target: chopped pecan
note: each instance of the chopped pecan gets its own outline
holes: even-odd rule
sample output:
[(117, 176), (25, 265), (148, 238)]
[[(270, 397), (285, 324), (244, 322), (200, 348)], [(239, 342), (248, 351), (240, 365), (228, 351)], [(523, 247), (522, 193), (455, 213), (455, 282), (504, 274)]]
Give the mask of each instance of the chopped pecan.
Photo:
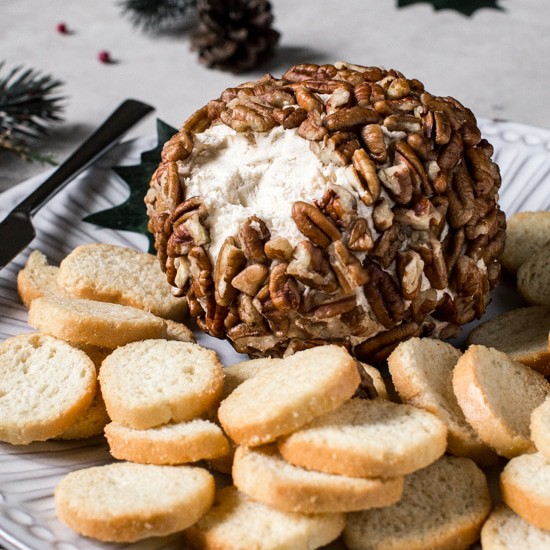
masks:
[(458, 130), (466, 120), (466, 114), (465, 110), (462, 106), (458, 106), (458, 102), (454, 103), (449, 98), (435, 97), (425, 91), (420, 97), (421, 102), (431, 111), (438, 111), (445, 114), (453, 130)]
[(238, 132), (254, 131), (259, 132), (266, 132), (274, 127), (276, 122), (272, 114), (269, 116), (262, 112), (259, 105), (253, 104), (246, 104), (238, 103), (233, 106), (233, 109), (228, 109), (220, 113), (220, 118), (223, 123), (232, 128)]
[(343, 292), (347, 294), (354, 293), (357, 287), (364, 285), (368, 278), (367, 273), (356, 256), (352, 254), (340, 239), (331, 243), (328, 247), (329, 260), (339, 282)]
[(438, 163), (441, 171), (450, 171), (455, 167), (461, 158), (463, 151), (463, 145), (461, 136), (458, 132), (454, 132), (451, 137), (448, 143), (442, 148), (438, 158)]
[(260, 312), (256, 308), (253, 303), (253, 298), (245, 293), (240, 293), (238, 297), (238, 316), (243, 322), (250, 326), (255, 326), (264, 328), (264, 320)]
[(191, 248), (195, 246), (201, 246), (210, 242), (209, 234), (207, 230), (200, 221), (199, 213), (195, 210), (186, 220), (175, 227), (172, 234), (168, 240), (166, 248), (168, 256), (173, 257), (180, 256), (188, 253)]
[[(330, 94), (334, 92), (337, 88), (348, 85), (351, 91), (353, 86), (342, 81), (331, 79), (324, 80), (318, 79), (311, 79), (307, 80), (301, 81), (300, 86), (303, 86), (314, 92), (322, 94)], [(289, 85), (294, 88), (297, 86), (294, 84)]]
[(473, 296), (483, 291), (481, 274), (477, 266), (477, 262), (467, 256), (459, 256), (454, 267), (450, 283), (451, 285), (459, 296)]
[(424, 262), (424, 272), (433, 288), (438, 289), (445, 289), (448, 283), (448, 276), (445, 258), (442, 249), (441, 242), (426, 232), (414, 232), (411, 239), (410, 247), (419, 253)]
[(432, 314), (433, 317), (437, 319), (459, 325), (467, 324), (476, 318), (476, 312), (471, 297), (457, 297), (453, 299), (449, 294), (445, 293), (439, 301), (438, 306)]
[(295, 280), (287, 272), (288, 263), (281, 263), (273, 267), (272, 266), (269, 281), (269, 290), (272, 303), (277, 309), (285, 311), (293, 310), (298, 308), (300, 304), (301, 298), (300, 290)]
[(300, 82), (303, 80), (307, 80), (316, 76), (319, 70), (319, 66), (315, 64), (300, 64), (294, 66), (285, 72), (282, 78), (291, 82)]
[(380, 169), (378, 173), (380, 180), (395, 202), (402, 204), (406, 204), (412, 199), (413, 187), (411, 173), (407, 165), (405, 164), (400, 164)]
[(189, 218), (195, 213), (199, 213), (199, 220), (204, 220), (207, 215), (206, 207), (200, 197), (196, 196), (195, 197), (191, 197), (180, 203), (178, 205), (173, 211), (167, 219), (164, 225), (164, 231), (168, 233), (175, 227), (186, 221)]
[(380, 119), (379, 115), (373, 108), (357, 105), (352, 107), (341, 109), (329, 114), (324, 118), (323, 123), (326, 128), (331, 131), (336, 131), (349, 130), (357, 127), (376, 122)]
[(438, 300), (437, 291), (432, 288), (421, 291), (419, 294), (411, 303), (411, 312), (413, 320), (418, 323), (422, 323), (426, 317), (434, 311), (438, 304)]
[(353, 94), (355, 100), (358, 105), (363, 106), (370, 106), (371, 88), (371, 84), (367, 82), (363, 81), (354, 86)]
[(354, 398), (367, 399), (376, 399), (379, 395), (374, 383), (372, 376), (371, 376), (359, 361), (357, 361), (357, 367), (360, 377), (360, 382), (359, 386), (352, 397)]
[(312, 150), (320, 159), (325, 164), (329, 164), (333, 163), (342, 166), (346, 166), (350, 161), (355, 150), (360, 149), (360, 144), (354, 133), (350, 132), (335, 132), (324, 137), (321, 142), (312, 142), (310, 146)]
[(177, 207), (183, 195), (183, 189), (180, 182), (176, 162), (170, 161), (164, 161), (159, 167), (156, 172), (154, 177), (157, 188), (157, 193), (160, 192), (161, 199), (164, 204), (164, 208), (170, 211)]
[(336, 88), (330, 96), (325, 103), (325, 109), (327, 114), (330, 114), (340, 109), (345, 107), (349, 107), (352, 96), (351, 91), (348, 86), (342, 86)]
[(350, 311), (355, 308), (357, 304), (355, 295), (322, 304), (313, 309), (310, 314), (314, 319), (328, 319), (339, 316)]
[(419, 296), (421, 290), (424, 262), (418, 253), (412, 250), (398, 251), (396, 258), (396, 270), (401, 286), (403, 297), (409, 300), (413, 300)]
[(193, 134), (187, 130), (183, 130), (174, 135), (164, 144), (161, 154), (162, 160), (166, 162), (173, 162), (186, 159), (191, 154), (193, 147)]
[(377, 238), (374, 245), (369, 254), (372, 257), (378, 260), (384, 268), (388, 268), (394, 260), (404, 238), (403, 229), (399, 223), (395, 222)]
[(376, 165), (372, 159), (367, 154), (363, 148), (359, 148), (353, 153), (352, 160), (353, 166), (359, 175), (361, 183), (361, 200), (368, 206), (372, 205), (380, 197), (381, 187), (380, 180), (376, 171)]
[(287, 273), (305, 285), (315, 289), (330, 293), (335, 292), (338, 286), (335, 276), (330, 267), (328, 260), (324, 257), (323, 252), (309, 241), (302, 241), (294, 248), (292, 261), (288, 264)]
[(239, 234), (239, 240), (244, 254), (248, 260), (259, 263), (268, 263), (268, 258), (265, 253), (264, 248), (265, 243), (269, 240), (270, 236), (269, 230), (263, 220), (254, 215), (248, 218), (242, 225)]
[(464, 227), (456, 229), (450, 228), (442, 244), (448, 273), (451, 272), (458, 258), (463, 252), (463, 248), (466, 240)]
[(375, 203), (372, 214), (373, 222), (375, 229), (380, 232), (386, 231), (393, 223), (394, 218), (394, 214), (392, 209), (388, 200), (384, 198), (382, 198)]
[(233, 305), (228, 309), (227, 315), (224, 320), (224, 327), (227, 332), (229, 330), (241, 322), (237, 306)]
[(207, 254), (202, 246), (195, 246), (189, 251), (188, 256), (190, 264), (190, 271), (193, 278), (193, 282), (194, 294), (197, 299), (200, 299), (213, 294), (214, 286), (214, 282), (212, 278), (212, 265)]
[(241, 271), (232, 279), (231, 284), (234, 288), (250, 296), (255, 296), (263, 285), (269, 273), (269, 269), (265, 264), (256, 263), (248, 266)]
[(386, 360), (391, 353), (400, 342), (414, 336), (419, 336), (421, 332), (420, 326), (416, 323), (412, 322), (402, 323), (395, 327), (389, 330), (381, 332), (357, 345), (353, 349), (353, 355), (360, 360), (375, 364), (379, 364)]
[(421, 122), (419, 118), (414, 115), (404, 114), (393, 114), (388, 116), (384, 119), (383, 124), (388, 130), (393, 131), (416, 132), (421, 132)]
[(222, 306), (229, 306), (231, 302), (237, 293), (237, 289), (232, 285), (233, 278), (245, 267), (246, 259), (242, 250), (237, 247), (234, 237), (227, 237), (222, 245), (218, 254), (214, 273), (215, 289), (215, 298), (217, 303)]
[(189, 281), (190, 281), (191, 273), (189, 260), (184, 256), (180, 256), (175, 259), (176, 261), (174, 265), (176, 269), (173, 284), (179, 289), (187, 289)]
[(437, 156), (434, 150), (432, 141), (426, 138), (419, 133), (410, 133), (407, 137), (407, 143), (418, 157), (424, 162), (433, 161), (437, 158)]
[(350, 250), (357, 251), (368, 251), (373, 247), (374, 243), (371, 232), (366, 219), (359, 217), (354, 220), (349, 229), (349, 233), (344, 240)]
[(341, 239), (341, 234), (339, 230), (315, 205), (301, 201), (297, 201), (293, 204), (292, 211), (292, 217), (299, 231), (308, 238), (315, 244), (321, 247), (326, 247), (333, 241)]
[(399, 288), (391, 276), (372, 261), (366, 260), (365, 267), (368, 279), (363, 288), (368, 301), (380, 323), (386, 328), (391, 328), (404, 319), (405, 315), (405, 305)]
[(268, 104), (274, 107), (281, 108), (296, 104), (295, 98), (290, 89), (286, 90), (280, 87), (275, 87), (271, 84), (261, 84), (253, 87), (254, 94)]
[(193, 134), (197, 134), (202, 132), (206, 130), (211, 124), (211, 120), (209, 116), (209, 110), (208, 105), (196, 111), (183, 123), (182, 128), (183, 130), (187, 130)]
[(444, 112), (438, 111), (433, 112), (434, 119), (435, 133), (435, 143), (438, 145), (444, 145), (448, 143), (451, 137), (452, 133), (452, 126)]
[(448, 217), (448, 221), (451, 227), (456, 228), (466, 225), (472, 217), (474, 210), (474, 196), (473, 183), (463, 163), (460, 163), (453, 172), (453, 176), (447, 188), (446, 192), (449, 202)]
[(409, 226), (413, 229), (426, 231), (439, 226), (441, 219), (441, 214), (434, 206), (428, 197), (424, 196), (415, 195), (414, 199), (411, 201), (410, 208), (400, 207), (395, 207), (394, 212), (395, 220), (403, 225)]
[(267, 241), (264, 246), (264, 251), (266, 256), (271, 260), (279, 260), (288, 261), (292, 256), (293, 249), (292, 246), (286, 238), (280, 237), (275, 237)]
[(408, 80), (402, 77), (398, 77), (391, 81), (386, 91), (386, 96), (390, 99), (401, 99), (406, 97), (410, 95), (411, 89)]
[(363, 127), (360, 132), (362, 139), (365, 144), (372, 159), (378, 162), (382, 163), (386, 162), (388, 155), (387, 145), (386, 144), (383, 131), (379, 124), (368, 124)]
[(299, 126), (297, 132), (299, 136), (310, 141), (320, 141), (328, 134), (328, 130), (323, 126), (320, 114), (316, 111), (310, 111), (307, 117)]
[(297, 104), (303, 109), (307, 112), (313, 111), (317, 111), (319, 113), (324, 113), (324, 105), (321, 99), (307, 88), (303, 86), (300, 86), (295, 89), (295, 96)]
[(354, 195), (344, 188), (338, 185), (331, 185), (320, 200), (314, 201), (317, 206), (340, 228), (345, 228), (355, 219), (357, 212), (357, 203)]
[(469, 171), (474, 181), (474, 191), (477, 197), (484, 197), (494, 193), (495, 187), (500, 187), (500, 173), (497, 165), (488, 158), (483, 149), (477, 147), (467, 146), (464, 152)]
[(427, 195), (432, 195), (432, 190), (425, 169), (422, 163), (415, 153), (413, 149), (408, 145), (406, 141), (399, 141), (395, 143), (395, 150), (394, 163), (399, 164), (405, 164), (409, 170), (413, 187), (413, 191), (417, 194), (422, 192)]

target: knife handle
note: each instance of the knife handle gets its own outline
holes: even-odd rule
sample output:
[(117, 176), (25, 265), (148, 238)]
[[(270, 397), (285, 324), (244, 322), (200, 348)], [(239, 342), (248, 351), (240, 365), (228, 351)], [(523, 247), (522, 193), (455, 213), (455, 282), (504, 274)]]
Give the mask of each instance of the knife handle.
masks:
[(70, 181), (87, 168), (100, 156), (117, 143), (128, 130), (146, 115), (155, 109), (150, 106), (137, 100), (129, 99), (124, 101), (94, 133), (73, 153), (35, 190), (13, 209), (32, 215)]

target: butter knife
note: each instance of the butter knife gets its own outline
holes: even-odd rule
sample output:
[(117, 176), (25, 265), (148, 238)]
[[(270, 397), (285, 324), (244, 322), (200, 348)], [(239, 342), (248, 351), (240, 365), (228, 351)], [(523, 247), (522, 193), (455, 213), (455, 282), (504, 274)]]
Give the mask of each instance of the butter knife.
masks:
[(50, 199), (68, 183), (83, 171), (89, 167), (101, 156), (118, 143), (124, 134), (146, 115), (155, 110), (151, 106), (136, 100), (128, 99), (123, 102), (84, 143), (55, 170), (42, 184), (15, 207), (0, 224), (0, 270), (4, 267), (23, 250), (27, 247), (34, 238), (36, 234), (32, 221), (32, 216)]

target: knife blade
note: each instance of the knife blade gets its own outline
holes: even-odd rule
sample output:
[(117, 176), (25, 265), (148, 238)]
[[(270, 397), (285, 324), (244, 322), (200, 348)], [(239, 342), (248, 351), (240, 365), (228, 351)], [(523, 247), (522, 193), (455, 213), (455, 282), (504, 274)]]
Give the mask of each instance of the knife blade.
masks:
[(154, 107), (133, 99), (128, 99), (121, 103), (117, 108), (86, 141), (71, 154), (40, 186), (14, 207), (4, 220), (0, 224), (0, 270), (4, 267), (14, 258), (29, 245), (36, 235), (32, 217), (42, 206), (67, 184), (83, 171), (89, 167), (101, 156), (118, 143), (125, 133), (145, 116), (153, 111)]

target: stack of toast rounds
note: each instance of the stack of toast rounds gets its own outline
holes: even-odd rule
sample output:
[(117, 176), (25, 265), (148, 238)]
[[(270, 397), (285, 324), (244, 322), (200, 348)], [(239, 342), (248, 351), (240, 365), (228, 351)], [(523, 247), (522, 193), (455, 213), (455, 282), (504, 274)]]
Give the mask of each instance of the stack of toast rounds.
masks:
[[(54, 490), (57, 517), (81, 535), (107, 542), (127, 543), (181, 532), (182, 547), (214, 549), (311, 549), (326, 546), (354, 549), (466, 549), (480, 540), (484, 549), (550, 548), (550, 391), (549, 304), (535, 303), (482, 324), (470, 334), (466, 352), (434, 339), (413, 338), (398, 345), (388, 359), (389, 378), (352, 358), (346, 350), (331, 344), (298, 352), (280, 359), (255, 359), (223, 367), (216, 353), (196, 344), (192, 333), (180, 320), (185, 317), (185, 302), (174, 298), (153, 256), (113, 245), (94, 244), (77, 247), (56, 268), (35, 250), (17, 279), (21, 299), (29, 309), (29, 323), (36, 331), (8, 339), (0, 345), (0, 440), (14, 445), (54, 439), (79, 439), (104, 434), (114, 462), (69, 473)], [(500, 491), (490, 496), (487, 474), (500, 480)]]

